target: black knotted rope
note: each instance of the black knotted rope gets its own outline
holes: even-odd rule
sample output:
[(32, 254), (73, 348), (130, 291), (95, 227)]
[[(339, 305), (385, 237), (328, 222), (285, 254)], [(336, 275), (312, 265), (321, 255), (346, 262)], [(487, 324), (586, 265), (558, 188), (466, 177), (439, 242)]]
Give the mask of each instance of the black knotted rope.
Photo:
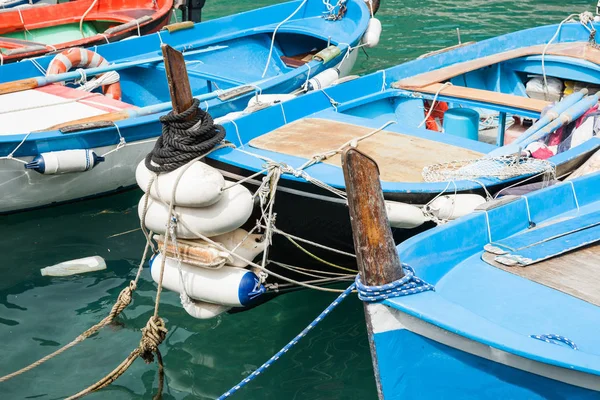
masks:
[(199, 99), (194, 99), (192, 105), (182, 113), (176, 114), (172, 111), (159, 119), (162, 124), (162, 134), (158, 139), (152, 151), (146, 156), (145, 164), (148, 169), (154, 172), (170, 172), (186, 164), (211, 149), (225, 138), (225, 129), (220, 125), (214, 123), (212, 117), (206, 112), (199, 108)]

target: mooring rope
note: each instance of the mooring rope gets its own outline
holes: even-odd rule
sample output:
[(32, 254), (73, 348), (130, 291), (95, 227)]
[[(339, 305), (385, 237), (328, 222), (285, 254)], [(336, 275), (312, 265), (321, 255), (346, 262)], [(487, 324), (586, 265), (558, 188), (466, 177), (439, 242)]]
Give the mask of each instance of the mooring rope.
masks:
[[(416, 277), (413, 268), (406, 264), (401, 264), (405, 273), (404, 277), (388, 284), (379, 286), (368, 286), (363, 284), (360, 280), (360, 275), (356, 275), (356, 280), (346, 289), (327, 307), (305, 328), (287, 344), (267, 361), (249, 375), (218, 398), (218, 400), (223, 400), (228, 398), (263, 373), (293, 347), (315, 327), (354, 290), (358, 290), (358, 298), (365, 302), (378, 302), (390, 298), (416, 294), (427, 291), (434, 290), (434, 286)], [(560, 340), (553, 337), (554, 340)]]
[(158, 139), (153, 150), (146, 156), (145, 165), (151, 172), (170, 172), (186, 164), (211, 149), (225, 138), (225, 129), (220, 125), (214, 124), (212, 117), (199, 107), (200, 102), (195, 98), (190, 108), (178, 114), (171, 112), (159, 119), (163, 125), (162, 134)]

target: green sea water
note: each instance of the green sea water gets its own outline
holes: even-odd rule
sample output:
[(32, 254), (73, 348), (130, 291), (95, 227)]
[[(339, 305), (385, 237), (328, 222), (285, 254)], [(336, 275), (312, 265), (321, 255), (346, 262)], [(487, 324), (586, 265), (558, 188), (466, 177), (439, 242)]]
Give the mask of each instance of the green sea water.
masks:
[[(0, 243), (0, 375), (11, 372), (57, 349), (107, 315), (119, 292), (134, 276), (144, 245), (143, 234), (135, 230), (138, 224), (136, 206), (141, 192), (131, 191), (114, 196), (41, 210), (0, 217), (2, 236)], [(180, 308), (178, 296), (169, 292), (163, 293), (160, 315), (166, 320), (169, 332), (162, 349), (166, 371), (165, 399), (214, 399), (259, 366), (307, 325), (335, 296), (330, 293), (299, 291), (287, 294), (250, 311), (203, 321), (192, 319)], [(366, 73), (412, 59), (423, 53), (457, 43), (456, 28), (460, 28), (463, 41), (480, 40), (497, 35), (542, 24), (559, 22), (571, 13), (594, 9), (593, 1), (489, 0), (384, 0), (378, 16), (384, 25), (380, 46), (361, 55), (355, 69), (357, 73)], [(240, 399), (375, 399), (376, 395), (361, 303), (352, 296), (280, 361), (234, 397)], [(132, 303), (116, 322), (81, 344), (34, 370), (0, 385), (0, 399), (57, 399), (76, 393), (109, 372), (138, 345), (141, 330), (152, 313), (155, 291), (149, 270), (145, 269)], [(139, 360), (112, 386), (88, 397), (92, 399), (150, 399), (157, 386), (156, 367)], [(104, 271), (63, 278), (41, 277), (39, 269), (62, 261), (98, 254), (106, 259), (108, 268)], [(276, 3), (272, 0), (244, 1), (223, 1), (208, 0), (203, 17), (209, 19)]]

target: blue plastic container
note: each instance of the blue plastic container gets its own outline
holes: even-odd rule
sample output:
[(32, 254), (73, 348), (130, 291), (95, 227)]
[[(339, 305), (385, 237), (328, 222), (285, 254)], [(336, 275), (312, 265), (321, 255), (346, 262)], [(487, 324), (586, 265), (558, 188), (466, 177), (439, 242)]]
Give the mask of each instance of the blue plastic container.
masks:
[(445, 133), (470, 139), (474, 140), (478, 140), (479, 122), (479, 113), (473, 109), (467, 108), (452, 108), (447, 110), (444, 114), (443, 128)]

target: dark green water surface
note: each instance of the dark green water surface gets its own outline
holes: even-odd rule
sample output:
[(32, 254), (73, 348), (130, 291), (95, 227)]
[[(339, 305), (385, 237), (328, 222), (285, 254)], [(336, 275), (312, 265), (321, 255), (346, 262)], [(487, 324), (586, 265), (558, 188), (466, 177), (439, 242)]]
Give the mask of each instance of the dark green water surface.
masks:
[[(44, 210), (0, 217), (2, 236), (0, 243), (0, 375), (11, 372), (57, 349), (107, 315), (119, 292), (135, 274), (145, 241), (139, 231), (110, 237), (136, 228), (138, 223), (136, 207), (141, 192), (132, 191), (118, 195)], [(166, 320), (169, 330), (166, 342), (161, 346), (166, 366), (165, 399), (213, 399), (258, 367), (307, 325), (335, 296), (330, 293), (299, 291), (282, 296), (248, 312), (202, 321), (191, 318), (180, 308), (178, 296), (170, 292), (163, 293), (160, 315)], [(416, 57), (425, 52), (456, 44), (456, 28), (460, 27), (463, 41), (478, 40), (541, 24), (559, 22), (570, 13), (592, 10), (593, 1), (525, 0), (429, 0), (384, 0), (379, 15), (384, 29), (379, 48), (369, 50), (369, 59), (361, 54), (355, 72), (363, 73), (391, 66)], [(375, 399), (376, 395), (361, 303), (356, 298), (349, 298), (305, 339), (274, 366), (234, 397), (238, 399)], [(0, 385), (0, 399), (57, 399), (76, 393), (109, 372), (138, 345), (141, 330), (152, 313), (155, 290), (149, 271), (145, 268), (133, 302), (115, 324), (39, 368)], [(156, 367), (139, 360), (109, 388), (88, 397), (92, 399), (150, 399), (157, 386)], [(41, 277), (39, 269), (62, 261), (98, 254), (106, 259), (108, 267), (105, 271), (63, 278)], [(245, 1), (208, 1), (203, 15), (207, 19), (277, 3), (273, 0)]]

